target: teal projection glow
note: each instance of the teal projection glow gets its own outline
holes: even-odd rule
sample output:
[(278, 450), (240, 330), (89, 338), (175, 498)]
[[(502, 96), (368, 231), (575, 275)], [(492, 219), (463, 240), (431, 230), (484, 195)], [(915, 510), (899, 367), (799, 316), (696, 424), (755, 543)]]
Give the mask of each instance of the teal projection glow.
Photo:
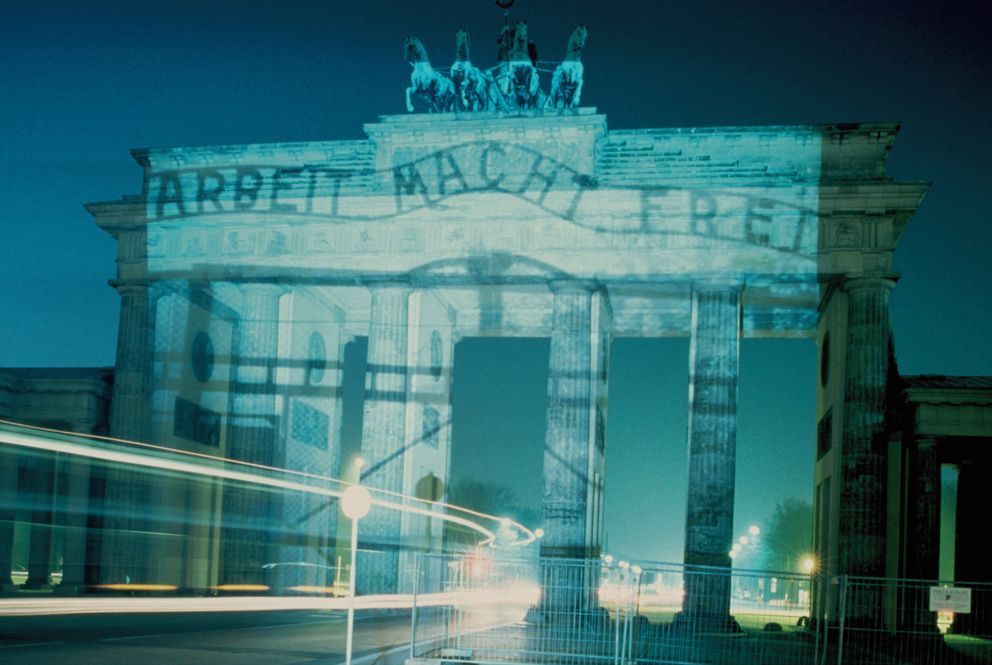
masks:
[(427, 281), (452, 277), (450, 263), (496, 257), (542, 266), (512, 279), (537, 282), (552, 276), (597, 280), (605, 284), (646, 283), (657, 280), (723, 277), (769, 287), (767, 302), (791, 318), (784, 326), (808, 330), (816, 297), (822, 143), (830, 128), (810, 126), (712, 129), (608, 131), (603, 117), (587, 109), (565, 112), (472, 113), (463, 115), (389, 116), (365, 128), (370, 140), (134, 151), (146, 171), (144, 206), (144, 248), (134, 250), (135, 269), (152, 274), (251, 272), (272, 281), (305, 275), (323, 284), (352, 283), (363, 276), (386, 278), (417, 274)]

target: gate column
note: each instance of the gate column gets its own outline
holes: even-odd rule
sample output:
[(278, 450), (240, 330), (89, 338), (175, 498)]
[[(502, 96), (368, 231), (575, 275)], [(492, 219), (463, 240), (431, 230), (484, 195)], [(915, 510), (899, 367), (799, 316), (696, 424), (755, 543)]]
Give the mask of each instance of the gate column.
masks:
[[(361, 450), (365, 463), (362, 473), (362, 482), (373, 488), (399, 493), (403, 491), (406, 437), (406, 409), (409, 373), (407, 365), (410, 288), (405, 284), (384, 283), (371, 285), (371, 309)], [(358, 567), (359, 573), (358, 589), (360, 593), (393, 593), (397, 591), (401, 516), (399, 512), (376, 507), (362, 522), (359, 534), (364, 548), (377, 550), (375, 554), (364, 555)]]
[(844, 394), (843, 453), (844, 458), (843, 479), (840, 507), (840, 569), (849, 574), (876, 576), (884, 575), (885, 555), (886, 452), (885, 419), (890, 347), (889, 294), (895, 282), (887, 279), (858, 278), (845, 281), (844, 288), (848, 295), (847, 342)]
[[(277, 433), (275, 403), (278, 336), (279, 301), (283, 288), (272, 284), (242, 284), (243, 301), (240, 320), (235, 328), (233, 348), (233, 382), (230, 389), (230, 397), (227, 457), (238, 460), (266, 466), (281, 465), (276, 455)], [(263, 576), (262, 565), (269, 563), (270, 544), (273, 540), (274, 518), (278, 513), (271, 494), (256, 487), (240, 487), (225, 483), (223, 494), (222, 568), (221, 579), (224, 584), (258, 584)]]
[(580, 282), (556, 282), (551, 285), (554, 297), (548, 387), (547, 421), (544, 456), (543, 526), (545, 534), (541, 542), (541, 556), (584, 558), (591, 554), (587, 536), (590, 438), (593, 374), (591, 363), (592, 343), (591, 305), (593, 285)]
[(694, 628), (740, 631), (730, 614), (730, 551), (733, 539), (739, 351), (741, 324), (741, 284), (720, 282), (694, 284), (692, 308), (690, 354), (688, 453), (689, 474), (684, 562), (688, 566), (708, 566), (716, 569), (693, 573), (686, 572), (684, 609), (678, 620)]
[[(544, 483), (542, 521), (544, 532), (540, 549), (542, 559), (542, 608), (546, 621), (568, 620), (576, 610), (590, 610), (597, 605), (596, 589), (599, 581), (599, 561), (582, 564), (571, 561), (556, 563), (553, 558), (592, 559), (599, 556), (599, 525), (593, 523), (601, 496), (602, 453), (596, 448), (596, 381), (605, 375), (605, 353), (599, 350), (601, 310), (593, 307), (595, 285), (579, 281), (562, 281), (549, 284), (553, 294), (552, 328), (550, 346), (547, 417), (543, 469)], [(597, 372), (597, 359), (602, 361), (603, 371)]]
[[(839, 569), (850, 575), (881, 576), (885, 575), (886, 541), (887, 455), (888, 440), (885, 423), (890, 350), (889, 296), (895, 281), (882, 278), (854, 278), (844, 281), (843, 288), (847, 295), (847, 323), (843, 411), (841, 487), (839, 527)], [(876, 625), (883, 611), (883, 600), (877, 588), (865, 588), (847, 596), (846, 621)]]
[(910, 452), (911, 458), (909, 521), (911, 532), (908, 536), (911, 545), (909, 549), (906, 576), (916, 579), (938, 579), (941, 493), (941, 466), (938, 451), (938, 440), (931, 438), (920, 437), (916, 439)]
[[(141, 442), (149, 442), (151, 438), (150, 409), (151, 401), (150, 386), (152, 347), (156, 302), (161, 293), (158, 287), (140, 283), (122, 283), (116, 285), (121, 301), (113, 391), (109, 418), (110, 436)], [(144, 582), (147, 575), (145, 567), (148, 546), (145, 538), (139, 534), (144, 531), (147, 506), (147, 475), (143, 472), (115, 466), (106, 470), (102, 505), (100, 547), (101, 566), (100, 581), (107, 583)]]

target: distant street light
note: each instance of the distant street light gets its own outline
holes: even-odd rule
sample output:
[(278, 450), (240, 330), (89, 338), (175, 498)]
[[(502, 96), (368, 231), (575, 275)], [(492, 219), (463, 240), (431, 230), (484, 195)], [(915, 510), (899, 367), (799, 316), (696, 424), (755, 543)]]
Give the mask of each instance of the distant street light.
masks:
[(815, 558), (811, 555), (806, 555), (801, 559), (800, 564), (801, 569), (807, 574), (811, 574), (815, 571), (816, 567), (816, 562)]

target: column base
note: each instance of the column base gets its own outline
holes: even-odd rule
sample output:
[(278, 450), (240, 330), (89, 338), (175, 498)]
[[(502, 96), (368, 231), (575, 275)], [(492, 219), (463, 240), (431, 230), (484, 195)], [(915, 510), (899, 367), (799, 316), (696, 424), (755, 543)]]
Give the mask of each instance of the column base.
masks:
[(698, 633), (740, 634), (744, 632), (735, 618), (731, 615), (689, 615), (684, 612), (680, 612), (675, 615), (671, 626), (672, 630), (683, 632)]
[(52, 588), (54, 595), (63, 596), (71, 596), (80, 595), (86, 592), (86, 585), (79, 583), (66, 583), (64, 582)]

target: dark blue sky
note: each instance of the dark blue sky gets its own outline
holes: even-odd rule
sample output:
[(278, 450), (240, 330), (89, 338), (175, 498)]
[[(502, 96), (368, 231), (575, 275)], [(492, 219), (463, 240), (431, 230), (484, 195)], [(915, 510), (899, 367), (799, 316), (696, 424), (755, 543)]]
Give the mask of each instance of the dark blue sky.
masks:
[[(401, 2), (200, 2), (7, 2), (0, 21), (0, 304), (5, 315), (0, 365), (111, 365), (114, 357), (118, 299), (105, 281), (114, 275), (114, 245), (82, 210), (82, 203), (140, 192), (141, 171), (127, 154), (131, 147), (221, 144), (362, 137), (362, 124), (401, 111), (410, 70), (401, 57), (403, 36), (420, 36), (435, 63), (450, 64), (456, 28), (470, 30), (475, 64), (491, 65), (501, 17), (492, 0)], [(892, 301), (897, 356), (903, 373), (991, 374), (992, 290), (988, 275), (992, 241), (992, 126), (992, 36), (980, 3), (848, 2), (621, 2), (519, 0), (511, 16), (526, 19), (543, 60), (559, 59), (576, 23), (589, 24), (583, 103), (606, 113), (611, 128), (880, 121), (904, 123), (889, 162), (894, 177), (935, 183), (901, 241), (895, 260), (903, 276)], [(684, 340), (619, 340), (614, 347), (609, 429), (607, 514), (610, 545), (628, 556), (669, 559), (680, 557), (684, 500), (687, 346)], [(776, 499), (811, 495), (815, 355), (811, 342), (754, 342), (743, 345), (737, 529), (769, 516)], [(466, 414), (455, 421), (464, 474), (476, 474), (521, 457), (539, 465), (545, 384), (546, 342), (470, 341), (459, 347), (456, 402)], [(538, 468), (512, 481), (523, 498), (540, 497)], [(486, 428), (488, 415), (504, 426)]]

